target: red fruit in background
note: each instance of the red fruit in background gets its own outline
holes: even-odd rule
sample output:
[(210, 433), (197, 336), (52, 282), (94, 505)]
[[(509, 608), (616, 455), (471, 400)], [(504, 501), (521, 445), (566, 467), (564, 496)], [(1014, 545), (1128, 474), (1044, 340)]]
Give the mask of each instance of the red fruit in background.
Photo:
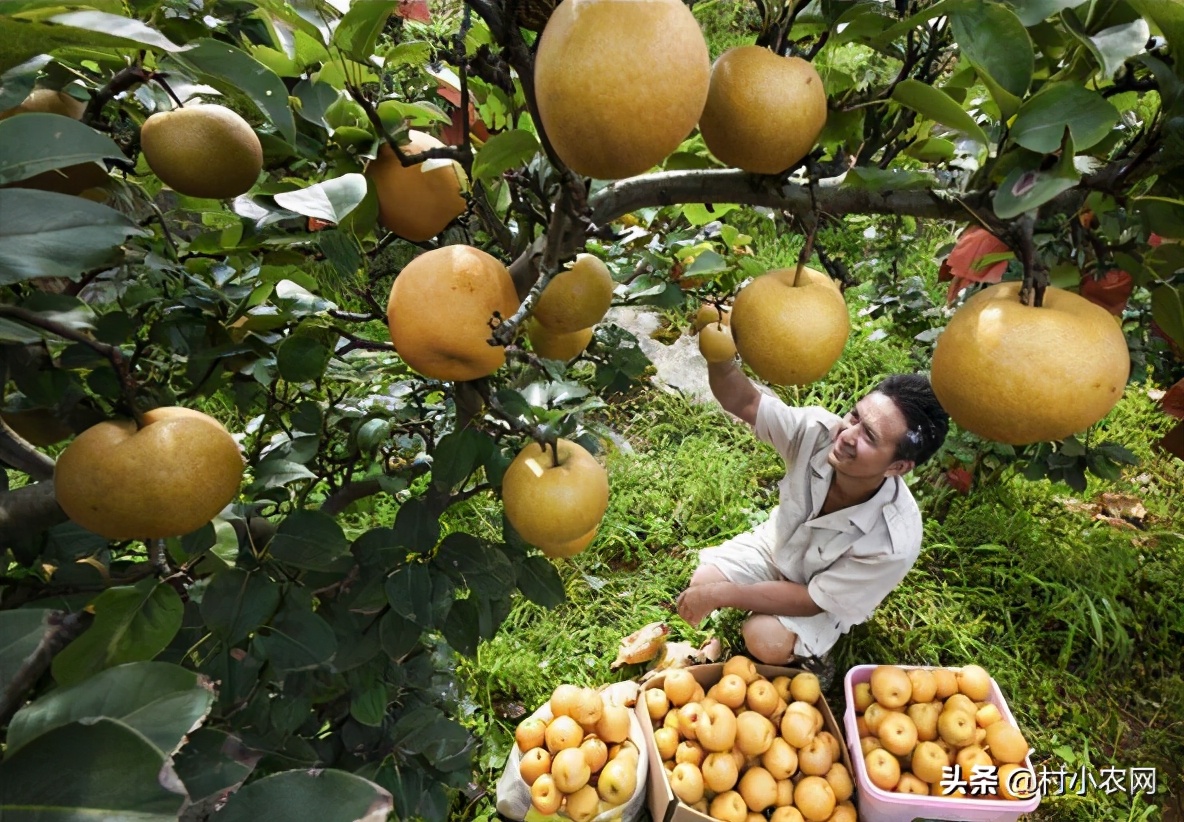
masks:
[(1101, 279), (1085, 275), (1081, 280), (1080, 295), (1100, 306), (1116, 316), (1120, 316), (1125, 308), (1134, 287), (1133, 279), (1129, 273), (1118, 269), (1111, 269)]
[(973, 481), (973, 474), (964, 467), (958, 466), (948, 470), (945, 475), (946, 482), (959, 493), (964, 495), (969, 494)]

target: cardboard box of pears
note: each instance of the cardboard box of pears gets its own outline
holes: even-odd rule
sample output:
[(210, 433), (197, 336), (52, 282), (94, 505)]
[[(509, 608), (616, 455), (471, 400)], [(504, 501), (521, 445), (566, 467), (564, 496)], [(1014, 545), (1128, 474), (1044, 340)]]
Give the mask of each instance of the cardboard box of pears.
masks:
[(645, 729), (650, 767), (648, 797), (652, 819), (668, 822), (710, 821), (745, 822), (759, 818), (774, 822), (802, 822), (806, 820), (853, 822), (860, 818), (854, 804), (855, 787), (851, 761), (838, 724), (822, 694), (818, 677), (798, 669), (761, 665), (744, 656), (733, 656), (723, 663), (668, 670), (646, 683), (634, 708)]

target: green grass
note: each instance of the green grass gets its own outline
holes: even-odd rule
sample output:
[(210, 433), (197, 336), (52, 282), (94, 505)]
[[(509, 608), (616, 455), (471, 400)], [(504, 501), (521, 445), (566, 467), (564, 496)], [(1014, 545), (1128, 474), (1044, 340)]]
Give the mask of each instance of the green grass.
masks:
[[(1184, 761), (1184, 559), (1183, 472), (1180, 462), (1151, 449), (1165, 423), (1143, 387), (1135, 385), (1093, 437), (1117, 440), (1143, 460), (1116, 483), (1093, 482), (1083, 495), (1047, 482), (1031, 483), (1008, 472), (964, 497), (915, 488), (928, 516), (923, 552), (914, 570), (868, 621), (840, 640), (835, 652), (839, 673), (861, 663), (982, 664), (997, 679), (1036, 752), (1035, 761), (1051, 769), (1156, 767), (1161, 794), (1151, 801), (1088, 790), (1084, 796), (1047, 797), (1034, 819), (1065, 821), (1158, 819), (1169, 786), (1179, 797)], [(516, 711), (535, 709), (560, 681), (596, 685), (638, 676), (639, 667), (609, 671), (618, 640), (647, 622), (666, 620), (674, 638), (699, 643), (709, 634), (686, 625), (673, 612), (673, 601), (694, 570), (696, 548), (712, 545), (751, 526), (774, 504), (782, 467), (776, 455), (720, 410), (647, 388), (606, 409), (603, 420), (632, 444), (632, 454), (614, 450), (607, 455), (613, 494), (600, 537), (582, 556), (557, 563), (569, 600), (552, 611), (519, 600), (502, 630), (460, 669), (473, 695), (471, 722), (482, 738), (477, 779), (491, 792), (510, 746)], [(871, 328), (859, 329), (831, 378), (804, 391), (781, 391), (788, 400), (840, 408), (890, 371), (909, 368), (908, 355), (869, 339)], [(1149, 512), (1141, 528), (1126, 528), (1096, 519), (1083, 506), (1105, 491), (1137, 495)], [(494, 533), (499, 512), (493, 500), (474, 500), (452, 514), (452, 524)], [(710, 628), (732, 649), (739, 648), (739, 613), (727, 612)], [(843, 710), (841, 681), (827, 694), (833, 708)]]

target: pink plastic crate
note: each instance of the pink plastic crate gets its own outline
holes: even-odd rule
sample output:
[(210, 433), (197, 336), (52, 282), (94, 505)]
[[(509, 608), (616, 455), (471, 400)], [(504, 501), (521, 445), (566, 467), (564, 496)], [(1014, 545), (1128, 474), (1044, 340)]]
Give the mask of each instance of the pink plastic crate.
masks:
[[(885, 791), (870, 783), (860, 747), (853, 693), (857, 684), (868, 682), (876, 665), (858, 665), (848, 670), (844, 682), (846, 709), (844, 715), (846, 738), (854, 770), (860, 819), (866, 822), (912, 822), (916, 820), (947, 820), (953, 822), (1014, 822), (1037, 808), (1040, 800), (1039, 792), (1028, 800), (962, 799), (951, 797), (926, 797)], [(986, 701), (997, 705), (1004, 720), (1018, 727), (994, 678)], [(1024, 767), (1032, 769), (1030, 757), (1025, 757)], [(903, 669), (930, 667), (901, 665)]]

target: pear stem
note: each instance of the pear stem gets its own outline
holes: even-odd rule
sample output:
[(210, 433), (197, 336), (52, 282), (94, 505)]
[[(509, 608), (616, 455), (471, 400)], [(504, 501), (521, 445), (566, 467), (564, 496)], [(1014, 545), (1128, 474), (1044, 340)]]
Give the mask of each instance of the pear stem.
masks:
[(794, 287), (799, 286), (799, 281), (802, 270), (812, 253), (818, 226), (818, 222), (816, 218), (815, 213), (812, 211), (802, 218), (807, 227), (806, 241), (798, 257), (794, 275), (793, 283)]

